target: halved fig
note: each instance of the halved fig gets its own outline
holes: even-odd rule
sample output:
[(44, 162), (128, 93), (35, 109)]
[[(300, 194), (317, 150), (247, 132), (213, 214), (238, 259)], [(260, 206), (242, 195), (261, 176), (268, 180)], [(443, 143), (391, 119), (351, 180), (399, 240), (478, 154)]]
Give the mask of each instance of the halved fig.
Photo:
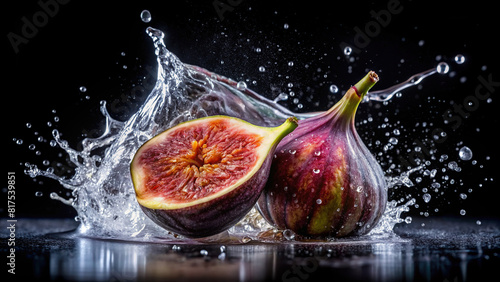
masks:
[(260, 195), (269, 175), (271, 160), (275, 149), (280, 140), (297, 127), (297, 120), (291, 117), (278, 127), (264, 127), (256, 126), (239, 119), (225, 116), (213, 116), (186, 122), (171, 128), (151, 139), (139, 148), (131, 163), (131, 173), (138, 203), (147, 216), (159, 225), (168, 230), (187, 237), (205, 237), (219, 233), (229, 228), (240, 220), (254, 206)]

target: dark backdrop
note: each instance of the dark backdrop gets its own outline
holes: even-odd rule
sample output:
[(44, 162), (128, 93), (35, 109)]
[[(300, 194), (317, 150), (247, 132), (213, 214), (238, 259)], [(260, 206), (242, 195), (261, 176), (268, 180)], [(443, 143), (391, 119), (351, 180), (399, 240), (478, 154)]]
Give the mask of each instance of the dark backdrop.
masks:
[[(457, 148), (466, 145), (472, 149), (477, 165), (459, 161), (462, 172), (439, 173), (438, 177), (450, 177), (456, 180), (452, 185), (448, 179), (437, 180), (448, 183), (444, 196), (434, 195), (428, 206), (422, 200), (422, 188), (431, 187), (424, 181), (413, 188), (399, 189), (393, 197), (398, 199), (408, 194), (418, 199), (419, 209), (413, 208), (409, 215), (418, 216), (427, 211), (431, 215), (458, 215), (460, 208), (467, 211), (466, 217), (498, 216), (496, 193), (498, 186), (497, 171), (498, 151), (495, 136), (500, 124), (496, 112), (500, 90), (499, 44), (493, 1), (458, 2), (454, 1), (378, 1), (369, 4), (359, 1), (326, 2), (252, 1), (149, 1), (127, 4), (122, 1), (104, 2), (40, 0), (8, 3), (3, 16), (3, 105), (2, 118), (7, 129), (2, 138), (5, 159), (3, 172), (16, 171), (16, 216), (45, 217), (71, 217), (76, 215), (71, 207), (50, 199), (49, 192), (56, 192), (63, 196), (67, 193), (57, 182), (44, 178), (31, 179), (23, 173), (25, 162), (58, 169), (58, 163), (66, 164), (65, 154), (49, 145), (52, 129), (59, 129), (72, 148), (79, 149), (79, 143), (85, 136), (96, 137), (103, 131), (103, 118), (99, 111), (99, 101), (117, 102), (109, 110), (117, 119), (125, 120), (137, 109), (152, 87), (156, 73), (156, 63), (152, 44), (144, 30), (150, 25), (166, 32), (166, 46), (184, 62), (197, 65), (238, 80), (249, 79), (248, 86), (270, 98), (274, 98), (281, 92), (295, 91), (299, 104), (290, 99), (282, 103), (295, 111), (324, 110), (340, 97), (327, 91), (332, 83), (345, 90), (371, 69), (379, 73), (381, 80), (376, 87), (381, 89), (402, 81), (413, 74), (436, 66), (440, 60), (450, 64), (450, 75), (433, 76), (385, 106), (375, 103), (362, 105), (357, 117), (358, 121), (373, 119), (357, 128), (374, 153), (383, 152), (383, 146), (393, 134), (381, 124), (390, 124), (402, 130), (397, 148), (384, 153), (397, 165), (413, 151), (419, 140), (430, 137), (423, 124), (430, 128), (441, 128), (447, 133), (448, 139), (436, 147), (436, 158), (445, 154), (458, 161)], [(453, 106), (469, 102), (482, 78), (489, 82), (490, 100), (479, 100), (466, 113)], [(7, 184), (5, 180), (2, 185), (1, 216), (6, 216)], [(152, 12), (153, 21), (143, 24), (139, 16), (143, 8)], [(449, 108), (454, 116), (447, 125), (442, 116)], [(455, 64), (454, 56), (462, 53), (466, 60), (463, 64)], [(349, 57), (342, 53), (346, 44), (354, 48)], [(446, 164), (435, 160), (432, 167), (441, 170)], [(458, 197), (463, 191), (468, 196), (465, 201)], [(17, 139), (23, 139), (23, 145), (15, 144)], [(267, 68), (265, 73), (259, 71), (260, 66)], [(87, 92), (78, 90), (83, 85)]]

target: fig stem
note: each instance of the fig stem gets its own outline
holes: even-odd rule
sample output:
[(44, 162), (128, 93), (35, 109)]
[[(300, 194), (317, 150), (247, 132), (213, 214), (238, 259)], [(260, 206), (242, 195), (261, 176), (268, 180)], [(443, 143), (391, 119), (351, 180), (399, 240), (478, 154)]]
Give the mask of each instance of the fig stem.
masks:
[(336, 112), (342, 116), (348, 118), (348, 120), (354, 120), (354, 116), (356, 112), (358, 106), (368, 92), (379, 79), (378, 75), (374, 71), (370, 71), (369, 73), (358, 82), (348, 90), (344, 96), (336, 105), (331, 108), (328, 112)]
[(362, 99), (368, 92), (368, 90), (372, 88), (379, 79), (378, 75), (373, 71), (370, 71), (368, 74), (352, 87), (358, 96), (358, 97)]
[(276, 129), (279, 133), (276, 138), (276, 140), (280, 140), (293, 131), (297, 128), (298, 124), (298, 119), (295, 117), (289, 117), (284, 123), (277, 127), (276, 128)]

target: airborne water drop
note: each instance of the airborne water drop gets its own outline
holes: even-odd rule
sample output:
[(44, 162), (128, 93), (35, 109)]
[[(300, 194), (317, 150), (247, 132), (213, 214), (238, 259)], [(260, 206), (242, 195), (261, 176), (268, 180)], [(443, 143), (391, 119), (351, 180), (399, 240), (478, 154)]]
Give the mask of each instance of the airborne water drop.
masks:
[(457, 64), (463, 64), (465, 61), (465, 56), (464, 56), (461, 54), (457, 54), (454, 59)]
[(459, 156), (461, 160), (467, 161), (471, 159), (472, 159), (472, 152), (470, 148), (466, 146), (463, 146), (459, 151)]
[(429, 203), (431, 199), (431, 195), (427, 193), (423, 195), (423, 198), (424, 202), (428, 203), (428, 201)]
[(449, 72), (449, 65), (447, 63), (443, 62), (442, 62), (438, 64), (436, 68), (436, 71), (441, 74), (445, 74)]
[(338, 93), (339, 90), (337, 86), (333, 84), (332, 84), (329, 89), (330, 92), (334, 94), (337, 93)]
[(146, 23), (150, 22), (152, 18), (151, 15), (151, 13), (147, 10), (143, 10), (140, 15), (142, 21)]

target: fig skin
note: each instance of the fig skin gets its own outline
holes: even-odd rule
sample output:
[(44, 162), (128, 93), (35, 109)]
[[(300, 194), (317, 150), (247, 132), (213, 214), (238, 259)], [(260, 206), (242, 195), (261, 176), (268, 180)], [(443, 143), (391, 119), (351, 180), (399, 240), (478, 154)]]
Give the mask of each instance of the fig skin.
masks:
[(357, 107), (369, 89), (379, 80), (375, 72), (371, 72), (354, 86), (350, 88), (342, 99), (328, 111), (317, 116), (299, 121), (299, 126), (294, 132), (284, 138), (279, 144), (272, 162), (270, 177), (262, 194), (258, 201), (258, 208), (261, 214), (269, 223), (282, 230), (289, 229), (300, 235), (311, 237), (339, 237), (366, 234), (376, 225), (384, 212), (387, 200), (387, 187), (382, 169), (357, 134), (354, 124), (354, 118)]
[[(297, 127), (297, 119), (293, 117), (286, 120), (282, 125), (273, 128), (259, 127), (235, 118), (223, 116), (212, 116), (184, 123), (165, 131), (147, 142), (138, 150), (131, 163), (131, 175), (139, 205), (146, 215), (155, 223), (167, 230), (191, 238), (201, 238), (221, 233), (235, 224), (245, 216), (256, 203), (268, 178), (273, 154), (279, 141)], [(208, 126), (209, 122), (218, 119), (230, 119), (237, 123), (238, 128), (253, 128), (249, 133), (258, 134), (264, 138), (259, 148), (255, 149), (258, 159), (248, 172), (234, 184), (224, 188), (215, 194), (189, 202), (179, 204), (171, 203), (161, 195), (148, 196), (147, 192), (149, 188), (144, 186), (144, 180), (148, 172), (142, 166), (141, 156), (144, 150), (153, 146), (166, 147), (170, 150), (171, 148), (162, 143), (161, 135), (168, 134), (168, 130), (174, 130), (191, 122), (200, 122), (194, 125), (201, 128)]]

